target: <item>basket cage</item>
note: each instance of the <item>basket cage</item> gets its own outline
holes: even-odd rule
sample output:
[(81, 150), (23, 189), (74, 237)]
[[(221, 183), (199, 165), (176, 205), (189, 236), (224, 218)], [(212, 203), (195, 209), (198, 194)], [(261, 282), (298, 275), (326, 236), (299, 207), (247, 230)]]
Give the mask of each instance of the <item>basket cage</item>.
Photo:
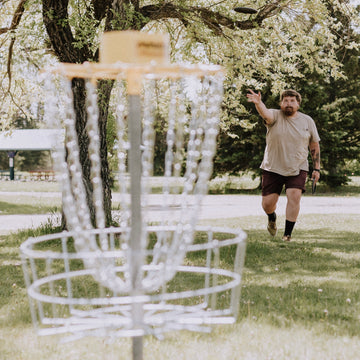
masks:
[[(116, 281), (120, 280), (125, 284), (126, 278), (130, 277), (130, 269), (126, 262), (127, 254), (126, 243), (121, 240), (127, 229), (111, 228), (104, 230), (90, 230), (88, 235), (96, 242), (104, 241), (104, 231), (109, 245), (108, 251), (99, 253), (76, 251), (74, 244), (74, 234), (67, 232), (30, 239), (21, 246), (23, 268), (29, 293), (32, 318), (38, 330), (39, 335), (60, 334), (68, 334), (67, 341), (84, 336), (104, 336), (108, 337), (121, 336), (136, 336), (151, 334), (158, 336), (167, 331), (183, 329), (194, 331), (209, 331), (210, 324), (221, 324), (232, 323), (237, 319), (241, 282), (241, 270), (243, 266), (245, 247), (245, 233), (226, 228), (198, 227), (195, 232), (195, 242), (189, 247), (183, 264), (177, 266), (175, 274), (168, 282), (163, 280), (165, 264), (153, 265), (154, 248), (150, 245), (145, 254), (146, 263), (141, 267), (145, 277), (156, 278), (160, 286), (155, 290), (137, 289), (138, 295), (133, 295), (133, 289), (124, 288), (120, 291), (114, 291), (98, 282), (99, 274), (94, 274), (99, 269), (86, 266), (84, 259), (97, 261), (101, 261), (115, 271)], [(155, 243), (157, 237), (173, 232), (175, 228), (166, 228), (159, 226), (148, 226), (147, 231)], [(134, 304), (141, 304), (143, 320), (140, 325), (130, 315)], [(109, 281), (110, 275), (104, 267), (104, 277)]]
[[(54, 165), (62, 191), (63, 210), (67, 220), (68, 232), (28, 239), (20, 248), (33, 321), (37, 326), (40, 335), (69, 333), (70, 340), (85, 336), (125, 336), (136, 337), (151, 333), (160, 336), (164, 331), (183, 329), (206, 332), (211, 324), (235, 322), (238, 312), (241, 276), (245, 253), (245, 233), (239, 229), (202, 227), (197, 224), (203, 196), (207, 193), (207, 185), (211, 175), (221, 109), (223, 74), (217, 67), (209, 66), (159, 68), (155, 66), (145, 67), (136, 72), (137, 92), (132, 92), (133, 68), (119, 64), (110, 68), (87, 64), (62, 66), (43, 74), (46, 93), (45, 115), (50, 127), (66, 129), (64, 143), (58, 141), (53, 151)], [(110, 107), (116, 123), (117, 178), (119, 186), (119, 208), (113, 213), (119, 227), (105, 228), (103, 201), (98, 121), (99, 117), (97, 79), (112, 79), (114, 83)], [(91, 178), (96, 216), (96, 227), (91, 223), (79, 155), (72, 84), (73, 77), (83, 77), (86, 85), (87, 134), (89, 139), (88, 155), (91, 163)], [(155, 172), (160, 175), (159, 195), (151, 192)], [(163, 151), (154, 151), (159, 142), (157, 129), (160, 125), (163, 136)]]

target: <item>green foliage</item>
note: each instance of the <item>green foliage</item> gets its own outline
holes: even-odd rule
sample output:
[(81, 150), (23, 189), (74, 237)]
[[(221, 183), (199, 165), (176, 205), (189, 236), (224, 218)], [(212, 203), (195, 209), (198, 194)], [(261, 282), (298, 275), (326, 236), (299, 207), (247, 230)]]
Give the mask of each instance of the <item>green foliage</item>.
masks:
[(111, 9), (112, 15), (111, 26), (112, 30), (141, 30), (145, 24), (150, 21), (138, 11), (134, 7), (134, 6), (131, 2), (127, 4), (123, 3), (121, 10), (117, 9)]
[(351, 23), (338, 11), (336, 15), (341, 24), (334, 33), (338, 47), (337, 57), (343, 64), (344, 78), (331, 77), (327, 79), (316, 73), (311, 74), (298, 84), (305, 94), (304, 107), (309, 115), (313, 117), (317, 124), (321, 140), (321, 157), (322, 167), (325, 171), (322, 175), (322, 180), (332, 187), (340, 186), (347, 183), (347, 172), (346, 163), (360, 157), (360, 63), (359, 59), (360, 53), (360, 46), (350, 47), (344, 45), (347, 41), (354, 40), (360, 44), (360, 35), (352, 27)]
[(77, 6), (74, 10), (71, 16), (67, 19), (63, 19), (63, 21), (68, 21), (73, 30), (75, 40), (73, 45), (76, 49), (80, 49), (89, 47), (94, 55), (98, 49), (99, 45), (99, 35), (103, 29), (100, 25), (100, 21), (96, 19), (94, 14), (93, 7), (91, 3), (85, 7), (81, 2), (78, 2)]
[[(325, 179), (334, 185), (339, 182), (338, 178), (344, 168), (344, 162), (358, 157), (359, 92), (358, 81), (359, 38), (354, 30), (359, 26), (358, 11), (345, 1), (281, 1), (270, 11), (274, 1), (254, 1), (251, 6), (261, 12), (266, 8), (270, 10), (264, 21), (256, 23), (258, 15), (237, 14), (233, 9), (239, 1), (231, 0), (209, 5), (208, 1), (171, 1), (158, 0), (151, 2), (151, 11), (149, 1), (100, 3), (96, 2), (69, 1), (63, 18), (59, 19), (62, 25), (70, 27), (72, 42), (63, 51), (74, 51), (73, 57), (80, 61), (97, 59), (100, 34), (105, 30), (122, 30), (131, 29), (166, 32), (170, 34), (172, 50), (171, 58), (177, 61), (215, 63), (223, 65), (226, 70), (224, 105), (219, 142), (219, 153), (216, 160), (216, 171), (233, 173), (239, 170), (249, 169), (258, 170), (264, 146), (264, 129), (259, 118), (243, 96), (248, 87), (262, 91), (267, 106), (277, 106), (278, 93), (286, 87), (294, 87), (302, 93), (304, 100), (303, 111), (312, 115), (320, 128), (322, 140), (322, 156)], [(42, 1), (34, 0), (26, 4), (22, 20), (16, 29), (1, 34), (0, 61), (1, 82), (0, 97), (5, 100), (0, 104), (2, 127), (8, 126), (11, 119), (21, 111), (29, 114), (28, 105), (43, 98), (41, 84), (34, 80), (38, 70), (57, 61), (42, 22)], [(0, 12), (1, 24), (10, 24), (18, 2), (14, 0), (4, 2)], [(8, 73), (7, 61), (12, 48), (11, 79)]]
[(107, 134), (106, 139), (107, 137), (108, 150), (108, 154), (109, 168), (111, 172), (117, 171), (118, 167), (118, 161), (116, 149), (117, 130), (116, 125), (116, 119), (112, 115), (111, 113), (108, 117), (107, 126)]
[[(7, 129), (14, 118), (19, 116), (28, 118), (35, 117), (31, 110), (32, 105), (41, 104), (42, 96), (42, 90), (37, 79), (38, 71), (54, 59), (47, 46), (47, 41), (42, 21), (42, 17), (40, 4), (40, 0), (26, 1), (25, 11), (17, 28), (9, 32), (6, 32), (0, 35), (0, 97), (2, 100), (0, 104), (0, 130)], [(19, 3), (19, 1), (10, 0), (0, 6), (0, 18), (1, 27), (10, 26), (15, 10)], [(13, 44), (10, 43), (14, 40)]]
[(156, 121), (154, 123), (155, 136), (154, 153), (154, 174), (155, 176), (159, 175), (163, 175), (165, 171), (164, 164), (164, 160), (167, 146), (166, 142), (166, 138), (167, 124), (164, 118), (158, 112)]
[(347, 176), (352, 175), (360, 175), (360, 161), (356, 159), (352, 159), (354, 160), (345, 161), (345, 166), (344, 171), (345, 171)]
[[(337, 187), (347, 183), (346, 162), (359, 158), (360, 154), (360, 95), (359, 34), (354, 30), (348, 17), (338, 9), (336, 12), (329, 4), (328, 10), (335, 22), (329, 29), (336, 51), (331, 54), (343, 65), (342, 74), (330, 71), (326, 73), (322, 72), (318, 65), (311, 64), (306, 54), (298, 51), (296, 56), (301, 72), (292, 68), (292, 63), (290, 59), (295, 43), (287, 37), (290, 33), (283, 34), (286, 38), (283, 44), (279, 43), (285, 53), (289, 56), (287, 64), (283, 64), (280, 58), (273, 57), (270, 63), (272, 68), (268, 68), (266, 72), (260, 70), (268, 61), (262, 56), (258, 58), (255, 52), (246, 65), (238, 58), (234, 59), (232, 70), (234, 80), (225, 89), (225, 124), (219, 138), (219, 147), (215, 162), (215, 173), (232, 173), (243, 170), (257, 171), (262, 159), (263, 150), (265, 146), (265, 127), (261, 125), (262, 120), (257, 114), (253, 106), (248, 105), (244, 96), (248, 87), (237, 85), (238, 78), (245, 77), (245, 73), (250, 73), (253, 79), (251, 83), (253, 89), (262, 91), (263, 102), (270, 108), (278, 108), (278, 101), (277, 94), (282, 88), (291, 87), (299, 91), (303, 96), (303, 101), (301, 111), (313, 117), (317, 125), (321, 140), (321, 158), (322, 168), (321, 181), (332, 187)], [(265, 45), (271, 47), (267, 53), (273, 51), (271, 41), (265, 37), (259, 43), (259, 48)], [(314, 35), (314, 28), (309, 32)], [(317, 43), (321, 40), (317, 38)], [(309, 156), (309, 165), (311, 161)]]
[[(229, 125), (226, 131), (221, 129), (218, 139), (218, 147), (214, 162), (214, 174), (221, 174), (227, 173), (232, 174), (236, 174), (240, 171), (250, 171), (259, 172), (259, 168), (262, 158), (264, 148), (266, 131), (257, 115), (250, 115), (242, 113), (232, 114), (238, 118), (238, 123)], [(248, 107), (243, 96), (238, 100), (245, 108)], [(251, 126), (249, 129), (242, 121), (247, 121)]]

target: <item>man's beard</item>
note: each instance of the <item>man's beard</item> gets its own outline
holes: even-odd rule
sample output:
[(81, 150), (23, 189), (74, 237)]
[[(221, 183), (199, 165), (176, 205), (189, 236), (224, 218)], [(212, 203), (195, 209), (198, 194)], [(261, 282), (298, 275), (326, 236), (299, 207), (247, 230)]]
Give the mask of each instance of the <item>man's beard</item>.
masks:
[(295, 109), (291, 107), (285, 107), (283, 110), (284, 114), (287, 116), (291, 116), (295, 113)]

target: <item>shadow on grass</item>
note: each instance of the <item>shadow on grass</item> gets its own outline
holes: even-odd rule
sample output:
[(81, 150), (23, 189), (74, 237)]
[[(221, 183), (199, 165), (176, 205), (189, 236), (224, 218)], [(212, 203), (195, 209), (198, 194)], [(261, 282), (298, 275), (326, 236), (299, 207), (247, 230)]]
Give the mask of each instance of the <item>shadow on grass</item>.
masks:
[(289, 327), (295, 324), (299, 324), (309, 328), (317, 327), (321, 326), (320, 331), (331, 335), (352, 336), (360, 336), (359, 321), (359, 309), (357, 303), (359, 300), (360, 294), (359, 287), (352, 289), (344, 288), (337, 282), (330, 282), (319, 283), (318, 286), (310, 285), (299, 280), (291, 282), (286, 286), (281, 286), (257, 285), (252, 282), (244, 287), (242, 289), (239, 320), (246, 318), (250, 318), (255, 321), (268, 323), (273, 326), (282, 327)]
[(273, 240), (262, 230), (254, 230), (248, 231), (248, 239), (245, 266), (256, 273), (262, 273), (267, 266), (276, 265), (283, 265), (289, 272), (309, 270), (314, 272), (325, 271), (338, 271), (356, 266), (360, 266), (360, 255), (358, 243), (359, 234), (352, 232), (335, 232), (330, 229), (317, 229), (319, 230), (302, 231), (300, 236), (296, 240), (286, 244), (279, 239)]

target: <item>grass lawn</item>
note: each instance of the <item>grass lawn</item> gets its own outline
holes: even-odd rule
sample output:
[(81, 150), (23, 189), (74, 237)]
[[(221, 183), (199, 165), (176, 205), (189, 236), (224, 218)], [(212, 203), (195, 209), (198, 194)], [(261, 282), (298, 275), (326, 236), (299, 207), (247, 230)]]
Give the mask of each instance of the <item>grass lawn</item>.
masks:
[(38, 214), (55, 213), (61, 211), (61, 196), (58, 184), (56, 182), (36, 181), (27, 182), (17, 181), (0, 181), (0, 191), (3, 192), (0, 197), (0, 215), (27, 214)]
[[(246, 260), (243, 276), (239, 319), (235, 325), (215, 326), (210, 334), (183, 332), (168, 333), (162, 342), (148, 335), (144, 342), (144, 359), (197, 359), (201, 360), (256, 359), (344, 360), (359, 358), (360, 348), (360, 252), (359, 247), (360, 215), (301, 215), (299, 223), (294, 232), (295, 241), (285, 245), (277, 238), (271, 240), (264, 229), (263, 218), (251, 216), (210, 222), (214, 225), (241, 227), (248, 233)], [(18, 234), (0, 237), (0, 360), (108, 359), (131, 359), (131, 339), (119, 339), (111, 343), (99, 338), (86, 338), (73, 343), (60, 344), (57, 337), (37, 337), (32, 326), (18, 250), (20, 243), (33, 234), (29, 231)]]
[(53, 197), (43, 197), (23, 195), (14, 197), (10, 195), (2, 195), (0, 201), (0, 215), (28, 214), (43, 214), (61, 212), (61, 199)]
[[(234, 325), (214, 326), (210, 334), (183, 331), (166, 334), (162, 342), (149, 335), (144, 340), (144, 360), (186, 359), (207, 360), (345, 360), (360, 359), (360, 215), (344, 215), (301, 214), (293, 233), (294, 241), (286, 244), (280, 241), (280, 235), (273, 240), (268, 236), (264, 217), (250, 216), (233, 219), (203, 221), (214, 226), (239, 227), (246, 231), (248, 238), (238, 321)], [(0, 360), (20, 360), (101, 359), (110, 360), (131, 359), (131, 340), (119, 338), (112, 342), (99, 338), (87, 338), (71, 343), (59, 344), (59, 337), (37, 337), (32, 324), (19, 253), (19, 245), (30, 236), (37, 236), (55, 229), (47, 227), (0, 237)], [(61, 198), (49, 194), (58, 191), (57, 183), (42, 183), (0, 182), (0, 191), (10, 192), (0, 196), (0, 214), (40, 213), (60, 211)], [(325, 187), (318, 186), (317, 195), (360, 197), (360, 177), (353, 177), (351, 183), (336, 193), (329, 192)], [(251, 178), (244, 178), (238, 190), (246, 192), (255, 184)], [(16, 197), (9, 194), (16, 191), (29, 192)], [(280, 216), (278, 222), (281, 234), (284, 218)], [(233, 254), (229, 254), (228, 265), (232, 265)]]
[(0, 181), (0, 191), (13, 192), (20, 192), (24, 191), (27, 192), (51, 192), (60, 191), (59, 185), (57, 182), (43, 181), (20, 181), (14, 180), (16, 181)]

